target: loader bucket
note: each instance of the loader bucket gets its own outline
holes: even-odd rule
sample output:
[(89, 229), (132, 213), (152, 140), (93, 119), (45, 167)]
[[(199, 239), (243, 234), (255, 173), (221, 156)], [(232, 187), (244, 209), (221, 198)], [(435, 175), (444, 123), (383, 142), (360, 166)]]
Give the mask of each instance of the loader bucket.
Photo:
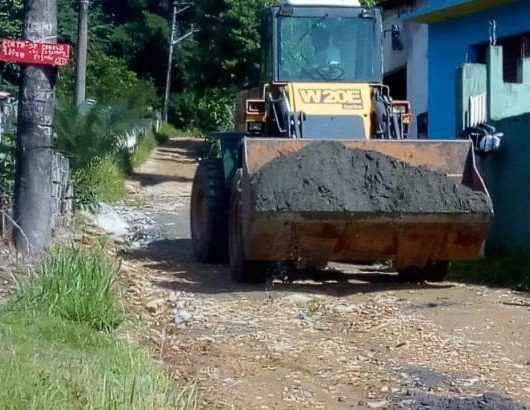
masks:
[(434, 262), (477, 260), (487, 236), (493, 213), (493, 207), (487, 190), (476, 166), (474, 152), (471, 141), (424, 141), (403, 140), (340, 141), (346, 147), (378, 152), (417, 167), (424, 167), (444, 174), (456, 182), (486, 194), (489, 206), (488, 212), (481, 213), (441, 214), (432, 213), (412, 214), (366, 214), (347, 212), (312, 213), (281, 212), (275, 213), (258, 211), (251, 181), (252, 176), (266, 164), (278, 158), (295, 153), (315, 141), (309, 140), (245, 138), (243, 150), (243, 185), (241, 203), (242, 242), (247, 260), (260, 261), (302, 261), (309, 266), (317, 266), (328, 262), (359, 263), (392, 260), (396, 268), (415, 267), (424, 267)]

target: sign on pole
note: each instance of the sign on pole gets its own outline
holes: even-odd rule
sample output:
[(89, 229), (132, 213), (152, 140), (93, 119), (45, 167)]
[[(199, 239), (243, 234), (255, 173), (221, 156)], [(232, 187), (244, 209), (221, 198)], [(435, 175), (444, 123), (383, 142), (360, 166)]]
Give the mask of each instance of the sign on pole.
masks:
[(70, 56), (70, 45), (64, 44), (42, 43), (36, 43), (28, 41), (18, 40), (2, 39), (0, 42), (0, 61), (18, 64), (47, 65), (58, 66), (63, 66), (68, 64)]

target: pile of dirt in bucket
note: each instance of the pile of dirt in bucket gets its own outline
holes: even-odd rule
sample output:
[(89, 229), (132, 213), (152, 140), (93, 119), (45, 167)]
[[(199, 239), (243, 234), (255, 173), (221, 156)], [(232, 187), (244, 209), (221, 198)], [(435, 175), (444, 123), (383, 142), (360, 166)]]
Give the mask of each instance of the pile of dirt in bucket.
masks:
[(251, 179), (256, 195), (256, 209), (261, 212), (337, 212), (394, 214), (409, 213), (417, 214), (440, 213), (490, 213), (488, 196), (454, 182), (443, 174), (422, 168), (415, 167), (380, 153), (356, 149), (349, 149), (339, 142), (323, 141), (310, 144), (294, 154), (276, 159), (262, 167)]

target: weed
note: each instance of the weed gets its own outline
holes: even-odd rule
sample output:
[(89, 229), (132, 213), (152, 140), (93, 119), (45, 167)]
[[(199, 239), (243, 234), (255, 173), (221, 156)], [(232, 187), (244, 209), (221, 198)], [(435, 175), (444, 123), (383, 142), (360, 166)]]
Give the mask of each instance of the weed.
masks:
[(20, 287), (17, 293), (0, 309), (0, 338), (2, 345), (0, 352), (0, 378), (2, 385), (0, 392), (0, 409), (41, 409), (45, 410), (80, 409), (169, 409), (193, 410), (197, 408), (197, 391), (195, 387), (179, 388), (149, 357), (145, 351), (127, 342), (128, 337), (125, 333), (116, 334), (115, 327), (122, 322), (123, 314), (113, 289), (113, 284), (117, 274), (116, 267), (100, 248), (61, 247), (55, 250), (43, 263), (34, 280)]
[(166, 123), (161, 126), (159, 131), (155, 134), (156, 139), (159, 144), (164, 144), (168, 142), (171, 138), (178, 136), (178, 130), (172, 125), (168, 123)]
[(451, 272), (452, 279), (467, 282), (482, 283), (500, 286), (508, 286), (518, 290), (526, 291), (530, 291), (530, 255), (523, 253), (515, 253), (503, 256), (491, 257), (476, 262), (456, 263), (452, 265)]
[(141, 138), (139, 143), (137, 147), (131, 156), (131, 165), (133, 169), (139, 166), (148, 159), (153, 149), (158, 145), (154, 133), (148, 133)]
[(123, 341), (118, 340), (110, 334), (95, 331), (86, 325), (31, 311), (10, 312), (0, 317), (0, 337), (2, 344), (0, 351), (0, 378), (2, 385), (0, 392), (0, 408), (5, 409), (144, 409), (197, 409), (197, 392), (195, 387), (180, 388), (155, 365), (144, 351)]
[(77, 322), (84, 323), (97, 330), (109, 330), (118, 326), (123, 321), (123, 314), (117, 298), (113, 291), (113, 284), (117, 275), (117, 268), (99, 247), (94, 249), (71, 247), (63, 247), (57, 249), (43, 262), (36, 279), (21, 288), (10, 306), (13, 310), (36, 310), (50, 315)]
[(75, 171), (73, 175), (75, 192), (75, 198), (77, 206), (93, 204), (99, 202), (104, 202), (113, 203), (122, 199), (125, 195), (124, 181), (125, 177), (124, 164), (119, 161), (116, 157), (109, 156), (102, 159), (95, 159), (88, 165)]

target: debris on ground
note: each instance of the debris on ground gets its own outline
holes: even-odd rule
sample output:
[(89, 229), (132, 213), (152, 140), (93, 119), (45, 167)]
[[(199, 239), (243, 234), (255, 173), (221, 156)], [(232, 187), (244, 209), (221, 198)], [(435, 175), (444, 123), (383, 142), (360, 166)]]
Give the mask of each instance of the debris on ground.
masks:
[[(183, 192), (189, 192), (193, 171), (187, 161), (183, 172), (179, 160), (188, 158), (184, 146), (191, 142), (172, 141), (172, 149), (164, 148), (164, 157), (158, 151), (138, 173), (150, 175), (147, 186), (138, 189), (138, 197), (147, 192), (148, 203), (138, 211), (159, 222), (163, 238), (124, 253), (122, 279), (126, 285), (126, 301), (131, 314), (146, 321), (149, 328), (137, 338), (149, 345), (176, 378), (196, 382), (200, 392), (202, 409), (334, 409), (407, 407), (405, 403), (419, 405), (422, 396), (429, 403), (438, 398), (431, 410), (442, 409), (455, 398), (475, 398), (473, 404), (482, 405), (486, 392), (496, 392), (516, 403), (530, 403), (530, 371), (528, 349), (530, 334), (527, 309), (501, 303), (530, 300), (526, 294), (474, 285), (447, 283), (437, 285), (400, 283), (395, 274), (382, 267), (365, 267), (336, 264), (334, 278), (301, 277), (291, 282), (277, 280), (258, 286), (236, 284), (230, 280), (229, 270), (223, 265), (200, 264), (194, 260), (189, 236), (188, 207), (181, 207), (171, 213), (167, 197), (182, 198)], [(486, 410), (489, 403), (501, 404), (503, 400), (486, 399)], [(160, 184), (153, 184), (159, 174), (165, 176)]]
[(89, 211), (84, 213), (90, 224), (100, 229), (114, 240), (121, 243), (126, 243), (131, 248), (138, 248), (147, 245), (155, 240), (160, 239), (161, 235), (161, 230), (159, 225), (151, 218), (146, 214), (134, 208), (122, 206), (118, 207), (114, 207), (104, 203), (99, 203)]
[(497, 394), (486, 394), (474, 397), (447, 397), (421, 393), (415, 393), (394, 398), (392, 408), (396, 410), (402, 409), (411, 410), (482, 410), (530, 410), (530, 407), (513, 401)]

